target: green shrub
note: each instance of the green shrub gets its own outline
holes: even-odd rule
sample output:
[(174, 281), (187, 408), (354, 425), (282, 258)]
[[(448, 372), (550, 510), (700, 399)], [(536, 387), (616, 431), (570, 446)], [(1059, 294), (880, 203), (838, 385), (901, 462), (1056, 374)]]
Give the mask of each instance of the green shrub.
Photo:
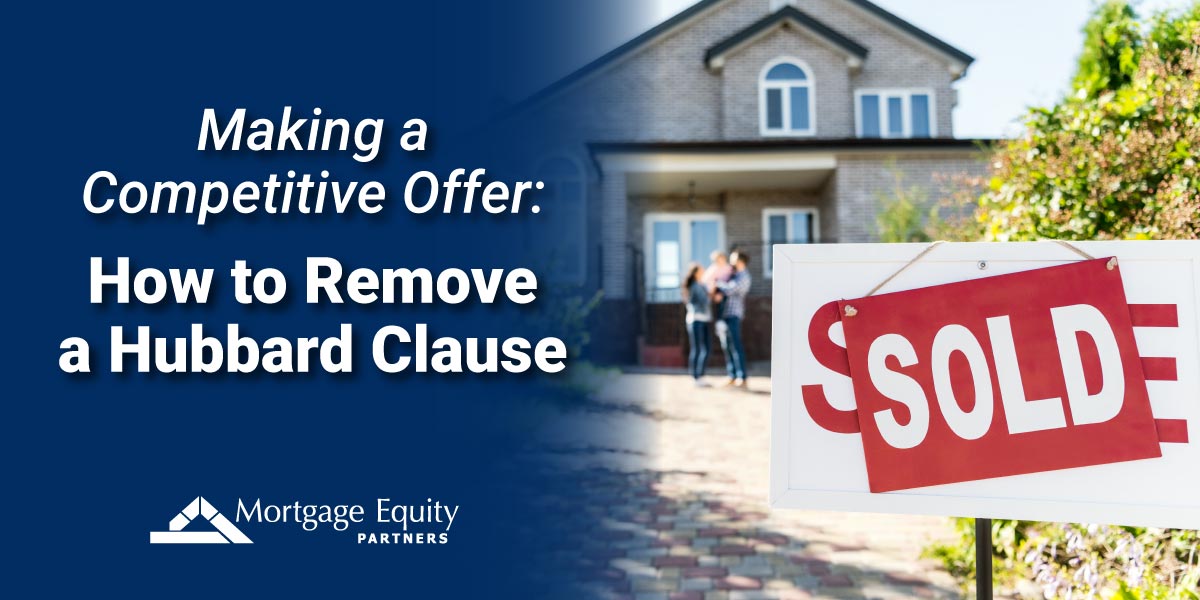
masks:
[[(994, 550), (993, 576), (999, 587), (1019, 588), (1022, 581), (1034, 582), (1044, 598), (1100, 597), (1127, 600), (1200, 600), (1200, 541), (1197, 531), (995, 520), (992, 531)], [(975, 543), (973, 519), (954, 519), (958, 540), (928, 546), (924, 555), (940, 560), (950, 573), (958, 578), (965, 592), (975, 581)]]
[[(879, 198), (881, 207), (877, 217), (877, 222), (880, 241), (888, 243), (923, 242), (932, 241), (927, 233), (923, 207), (928, 204), (927, 193), (922, 187), (904, 187), (903, 173), (890, 166), (895, 182), (892, 192)], [(937, 211), (935, 206), (929, 213), (930, 219), (937, 220)]]
[(954, 241), (976, 241), (982, 239), (983, 231), (977, 214), (979, 191), (983, 184), (978, 178), (957, 176), (947, 181), (947, 194), (936, 201), (930, 201), (928, 190), (920, 186), (907, 186), (902, 172), (893, 165), (888, 165), (893, 178), (892, 191), (878, 196), (880, 208), (877, 218), (877, 225), (880, 241), (889, 243), (928, 242), (935, 240)]

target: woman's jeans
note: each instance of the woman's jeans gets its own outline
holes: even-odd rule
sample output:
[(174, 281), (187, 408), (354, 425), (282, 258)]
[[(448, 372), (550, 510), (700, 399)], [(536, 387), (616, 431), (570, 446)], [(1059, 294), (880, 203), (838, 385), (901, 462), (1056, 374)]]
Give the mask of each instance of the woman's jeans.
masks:
[(709, 322), (696, 320), (689, 324), (688, 331), (690, 349), (689, 356), (689, 367), (692, 376), (698, 379), (704, 375), (706, 362), (710, 351), (711, 341), (709, 326)]
[(745, 353), (741, 336), (741, 317), (728, 316), (722, 319), (723, 327), (719, 328), (718, 333), (725, 356), (728, 375), (731, 379), (742, 380), (746, 379), (745, 362)]

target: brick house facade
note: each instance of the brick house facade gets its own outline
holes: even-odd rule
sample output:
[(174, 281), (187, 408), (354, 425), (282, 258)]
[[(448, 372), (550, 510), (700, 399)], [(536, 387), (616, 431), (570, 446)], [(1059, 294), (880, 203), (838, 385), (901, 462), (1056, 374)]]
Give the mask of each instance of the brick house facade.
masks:
[(896, 187), (896, 173), (902, 174), (905, 187), (922, 186), (930, 199), (939, 198), (954, 175), (982, 173), (980, 140), (954, 139), (951, 116), (957, 99), (953, 85), (974, 59), (865, 0), (700, 0), (695, 5), (574, 73), (523, 104), (521, 110), (534, 111), (556, 139), (540, 173), (567, 220), (558, 226), (562, 277), (586, 290), (603, 290), (604, 302), (592, 317), (597, 326), (588, 352), (599, 361), (682, 365), (686, 343), (678, 287), (684, 267), (693, 260), (706, 262), (710, 251), (735, 246), (751, 254), (754, 283), (745, 328), (750, 360), (770, 358), (770, 246), (774, 243), (864, 242), (876, 239), (878, 206)]

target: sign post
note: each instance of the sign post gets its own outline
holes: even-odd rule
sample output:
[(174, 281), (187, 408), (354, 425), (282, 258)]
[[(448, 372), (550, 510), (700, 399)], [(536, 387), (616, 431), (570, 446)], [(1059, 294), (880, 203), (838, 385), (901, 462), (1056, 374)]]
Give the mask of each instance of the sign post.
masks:
[(994, 567), (993, 562), (993, 550), (991, 533), (993, 521), (989, 518), (975, 518), (976, 555), (976, 600), (992, 600), (993, 596), (992, 580)]

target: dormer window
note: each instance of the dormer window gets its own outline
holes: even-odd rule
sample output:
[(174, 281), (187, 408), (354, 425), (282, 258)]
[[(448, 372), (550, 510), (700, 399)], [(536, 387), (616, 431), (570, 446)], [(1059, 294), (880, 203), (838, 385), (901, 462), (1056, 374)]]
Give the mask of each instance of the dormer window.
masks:
[(936, 136), (936, 122), (934, 118), (933, 93), (929, 90), (876, 90), (860, 90), (856, 92), (856, 120), (858, 137), (867, 138), (928, 138)]
[(812, 135), (815, 130), (815, 118), (812, 93), (813, 83), (809, 70), (803, 62), (789, 58), (781, 58), (767, 64), (762, 73), (760, 80), (760, 127), (762, 135), (785, 136), (799, 136)]

